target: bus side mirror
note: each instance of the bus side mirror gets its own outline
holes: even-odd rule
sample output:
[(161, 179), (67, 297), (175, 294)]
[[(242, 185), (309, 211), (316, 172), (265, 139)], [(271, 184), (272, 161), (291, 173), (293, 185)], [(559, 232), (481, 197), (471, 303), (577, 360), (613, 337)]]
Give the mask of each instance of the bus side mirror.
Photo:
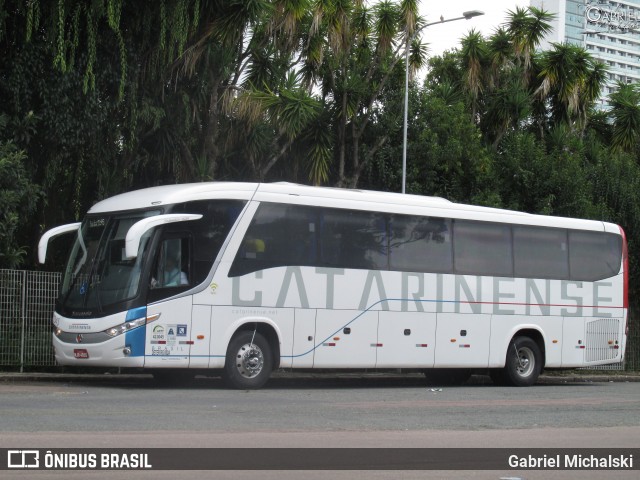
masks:
[(47, 248), (49, 240), (56, 236), (66, 233), (76, 231), (80, 228), (81, 222), (76, 223), (63, 225), (61, 226), (55, 227), (45, 232), (42, 236), (39, 241), (38, 248), (38, 260), (40, 264), (45, 264)]
[(125, 242), (125, 257), (129, 259), (137, 257), (140, 241), (145, 232), (155, 227), (170, 223), (190, 221), (197, 220), (203, 217), (201, 214), (165, 214), (145, 218), (137, 222), (130, 227), (126, 235)]

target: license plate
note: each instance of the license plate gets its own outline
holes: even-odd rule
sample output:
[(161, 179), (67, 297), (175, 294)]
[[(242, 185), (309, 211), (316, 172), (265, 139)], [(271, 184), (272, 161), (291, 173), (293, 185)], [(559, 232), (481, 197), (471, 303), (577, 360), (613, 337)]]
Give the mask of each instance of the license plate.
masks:
[(74, 357), (77, 359), (88, 359), (89, 357), (88, 351), (85, 349), (74, 349)]

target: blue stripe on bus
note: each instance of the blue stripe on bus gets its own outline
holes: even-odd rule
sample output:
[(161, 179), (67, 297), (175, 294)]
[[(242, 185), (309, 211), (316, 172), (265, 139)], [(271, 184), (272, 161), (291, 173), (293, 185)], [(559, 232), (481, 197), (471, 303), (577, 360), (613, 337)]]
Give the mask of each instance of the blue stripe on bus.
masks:
[(143, 307), (139, 307), (132, 309), (128, 311), (126, 316), (125, 321), (130, 321), (138, 319), (144, 317), (146, 317), (147, 312), (147, 308), (148, 307), (144, 306)]
[[(125, 333), (125, 343), (131, 350), (129, 357), (137, 357), (145, 355), (145, 344), (146, 330), (145, 326), (141, 326)], [(125, 321), (132, 321), (141, 318), (146, 317), (147, 313), (147, 306), (130, 309), (127, 313)]]

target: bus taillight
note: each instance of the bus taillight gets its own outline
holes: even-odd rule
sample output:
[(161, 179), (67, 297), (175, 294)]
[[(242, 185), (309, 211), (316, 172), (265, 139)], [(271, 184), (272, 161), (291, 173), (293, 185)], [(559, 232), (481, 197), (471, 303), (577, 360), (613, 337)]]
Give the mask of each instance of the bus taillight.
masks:
[[(623, 296), (623, 307), (628, 310), (629, 306), (629, 299), (628, 295), (629, 287), (629, 275), (628, 248), (626, 236), (624, 230), (619, 226), (623, 242), (622, 249), (622, 259), (624, 272), (623, 273), (624, 277)], [(628, 334), (628, 321), (627, 319), (626, 330), (625, 334)]]

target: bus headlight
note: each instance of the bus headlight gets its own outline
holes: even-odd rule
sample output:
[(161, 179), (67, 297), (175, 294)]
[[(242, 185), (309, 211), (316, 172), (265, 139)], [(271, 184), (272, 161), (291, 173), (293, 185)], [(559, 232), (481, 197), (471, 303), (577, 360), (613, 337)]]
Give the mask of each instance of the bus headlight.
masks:
[(160, 313), (152, 315), (146, 317), (142, 317), (134, 320), (128, 321), (119, 325), (109, 328), (103, 332), (112, 337), (120, 335), (151, 322), (156, 320), (160, 317)]
[(146, 324), (146, 316), (138, 319), (130, 321), (124, 323), (110, 328), (104, 331), (110, 336), (115, 337), (125, 333)]

